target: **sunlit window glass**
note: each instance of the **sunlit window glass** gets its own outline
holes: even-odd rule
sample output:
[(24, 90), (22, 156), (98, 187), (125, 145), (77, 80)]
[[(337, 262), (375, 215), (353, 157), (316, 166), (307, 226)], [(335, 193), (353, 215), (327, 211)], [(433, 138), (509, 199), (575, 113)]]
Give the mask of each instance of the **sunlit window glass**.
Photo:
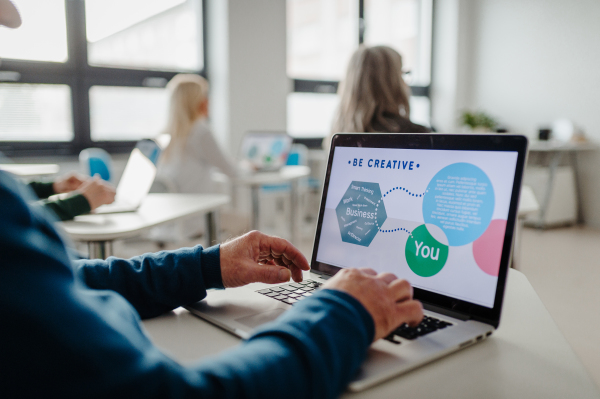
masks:
[(0, 58), (37, 61), (66, 62), (68, 57), (67, 46), (65, 5), (64, 0), (15, 0), (14, 3), (19, 10), (22, 18), (22, 26), (18, 29), (9, 29), (5, 27), (0, 27)]
[(157, 136), (166, 126), (168, 106), (168, 92), (162, 88), (93, 86), (89, 91), (90, 99), (91, 136), (93, 141), (107, 141), (116, 140), (134, 141), (144, 138), (152, 138)]
[(0, 141), (71, 141), (73, 137), (71, 102), (71, 92), (69, 86), (63, 85), (28, 84), (0, 84)]
[(202, 0), (85, 0), (88, 49), (88, 58), (90, 65), (98, 66), (143, 69), (185, 71), (200, 71), (203, 67), (202, 12)]
[(431, 105), (429, 97), (419, 96), (411, 96), (410, 101), (411, 113), (410, 118), (412, 122), (418, 124), (430, 127), (431, 123), (430, 117), (431, 113), (430, 109)]
[(288, 76), (293, 78), (316, 79), (329, 79), (338, 80), (343, 77), (349, 58), (358, 46), (358, 1), (354, 0), (287, 0), (287, 60)]
[(403, 68), (411, 73), (405, 76), (407, 83), (415, 85), (428, 85), (430, 80), (431, 28), (431, 0), (365, 0), (365, 29), (364, 42), (368, 45), (387, 45), (398, 51), (403, 57)]

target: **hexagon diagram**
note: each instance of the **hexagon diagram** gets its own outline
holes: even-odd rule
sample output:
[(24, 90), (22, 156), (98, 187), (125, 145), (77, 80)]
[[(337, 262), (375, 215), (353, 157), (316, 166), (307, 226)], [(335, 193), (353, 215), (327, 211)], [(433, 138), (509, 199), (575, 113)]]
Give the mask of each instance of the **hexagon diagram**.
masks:
[(336, 208), (336, 212), (341, 234), (342, 241), (363, 246), (368, 247), (385, 221), (387, 216), (380, 188), (378, 183), (354, 181), (353, 180)]

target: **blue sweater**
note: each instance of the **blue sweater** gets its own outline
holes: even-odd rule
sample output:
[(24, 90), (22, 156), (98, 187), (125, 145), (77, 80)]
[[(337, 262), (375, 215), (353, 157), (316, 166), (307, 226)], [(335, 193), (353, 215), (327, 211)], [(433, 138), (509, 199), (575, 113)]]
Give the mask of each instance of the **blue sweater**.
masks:
[(374, 335), (373, 319), (357, 300), (339, 291), (323, 290), (301, 301), (275, 321), (265, 326), (238, 346), (218, 356), (191, 366), (184, 366), (167, 357), (153, 344), (140, 326), (140, 317), (150, 317), (205, 298), (207, 288), (222, 288), (218, 246), (204, 249), (200, 246), (139, 256), (128, 260), (119, 259), (71, 261), (60, 234), (53, 226), (53, 221), (42, 207), (27, 204), (31, 194), (26, 187), (0, 171), (0, 397), (121, 398), (199, 398), (296, 398), (325, 398), (338, 396), (356, 372)]

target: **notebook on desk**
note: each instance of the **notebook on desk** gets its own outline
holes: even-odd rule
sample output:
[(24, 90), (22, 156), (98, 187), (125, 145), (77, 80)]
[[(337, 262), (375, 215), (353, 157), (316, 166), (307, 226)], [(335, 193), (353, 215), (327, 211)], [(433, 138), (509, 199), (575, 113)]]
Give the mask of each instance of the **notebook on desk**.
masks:
[(368, 267), (380, 272), (390, 272), (409, 281), (414, 286), (414, 297), (423, 303), (426, 317), (417, 328), (401, 325), (387, 337), (372, 344), (367, 359), (349, 389), (360, 390), (486, 339), (499, 325), (512, 244), (527, 143), (523, 136), (497, 135), (388, 134), (338, 134), (332, 140), (308, 279), (302, 282), (275, 285), (255, 284), (244, 287), (209, 292), (207, 298), (187, 308), (193, 313), (241, 337), (248, 337), (257, 326), (274, 319), (295, 303), (310, 295), (340, 269)]

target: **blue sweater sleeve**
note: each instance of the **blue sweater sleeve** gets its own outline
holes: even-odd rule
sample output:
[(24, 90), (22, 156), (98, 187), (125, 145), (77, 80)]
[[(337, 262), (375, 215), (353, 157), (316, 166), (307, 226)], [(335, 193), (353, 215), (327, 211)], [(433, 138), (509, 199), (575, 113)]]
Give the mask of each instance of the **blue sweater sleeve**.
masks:
[[(191, 366), (183, 366), (164, 354), (152, 344), (141, 326), (138, 314), (123, 296), (111, 289), (91, 289), (88, 283), (108, 281), (114, 287), (120, 287), (119, 278), (128, 279), (133, 272), (144, 274), (149, 268), (159, 268), (152, 255), (130, 263), (121, 274), (94, 278), (91, 269), (74, 273), (64, 243), (41, 207), (30, 206), (24, 201), (20, 185), (0, 171), (0, 321), (0, 397), (123, 398), (141, 397), (148, 398), (268, 398), (333, 397), (338, 395), (358, 368), (373, 337), (373, 321), (362, 305), (347, 295), (336, 291), (324, 290), (298, 303), (290, 310), (237, 347), (219, 356)], [(183, 250), (181, 257), (190, 261), (203, 257), (203, 249)], [(115, 260), (98, 265), (97, 272), (106, 274)], [(155, 270), (150, 272), (154, 279), (163, 276)], [(156, 290), (166, 295), (172, 288), (163, 288)], [(89, 281), (84, 282), (78, 275), (87, 273)], [(152, 290), (139, 295), (151, 299)], [(158, 255), (176, 257), (178, 253)], [(144, 289), (154, 285), (143, 283)], [(195, 282), (206, 277), (197, 276)], [(123, 291), (131, 294), (131, 287)], [(163, 306), (165, 300), (156, 300)]]
[(152, 317), (178, 307), (196, 302), (206, 297), (206, 288), (223, 288), (220, 269), (219, 246), (214, 246), (205, 250), (200, 245), (193, 248), (183, 248), (176, 251), (164, 251), (153, 254), (146, 254), (132, 258), (128, 260), (110, 257), (106, 260), (82, 260), (74, 262), (78, 276), (91, 288), (98, 289), (108, 289), (117, 292), (127, 299), (136, 309), (142, 318)]

